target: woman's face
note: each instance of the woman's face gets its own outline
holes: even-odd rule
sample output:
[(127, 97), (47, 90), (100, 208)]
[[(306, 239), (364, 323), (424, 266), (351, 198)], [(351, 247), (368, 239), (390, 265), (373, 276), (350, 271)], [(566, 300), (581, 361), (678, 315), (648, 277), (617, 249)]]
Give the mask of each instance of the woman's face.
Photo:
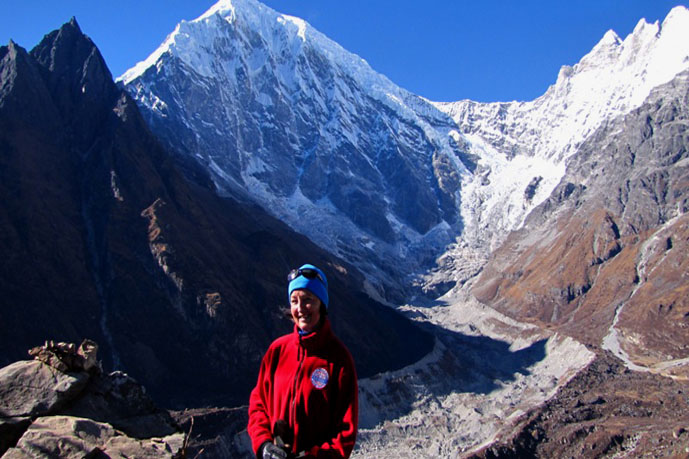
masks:
[(291, 313), (293, 319), (296, 325), (304, 332), (311, 332), (316, 328), (320, 320), (320, 312), (321, 302), (319, 298), (308, 290), (297, 289), (293, 291), (290, 297)]

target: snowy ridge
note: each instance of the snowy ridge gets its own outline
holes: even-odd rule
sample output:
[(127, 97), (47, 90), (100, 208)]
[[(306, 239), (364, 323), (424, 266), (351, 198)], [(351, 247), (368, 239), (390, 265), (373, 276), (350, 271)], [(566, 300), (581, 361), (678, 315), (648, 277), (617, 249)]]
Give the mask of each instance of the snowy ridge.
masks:
[[(547, 198), (564, 175), (567, 159), (576, 152), (578, 145), (607, 120), (638, 107), (652, 90), (689, 66), (689, 11), (681, 6), (672, 10), (661, 26), (640, 21), (632, 34), (622, 41), (612, 30), (575, 66), (563, 66), (555, 84), (535, 101), (484, 104), (470, 101), (436, 104), (407, 92), (373, 70), (363, 59), (349, 52), (300, 19), (278, 13), (255, 0), (221, 0), (199, 18), (181, 23), (154, 54), (120, 77), (154, 127), (174, 147), (206, 164), (222, 194), (239, 194), (252, 199), (299, 232), (368, 273), (382, 299), (387, 296), (384, 286), (409, 284), (408, 277), (425, 273), (437, 262), (456, 272), (473, 273), (490, 251), (499, 245), (510, 231), (520, 227), (530, 211)], [(436, 271), (443, 285), (454, 280), (439, 266)]]
[(428, 265), (460, 231), (458, 177), (470, 174), (457, 141), (448, 134), (457, 128), (450, 118), (427, 101), (404, 90), (373, 70), (363, 59), (347, 51), (302, 20), (276, 12), (254, 0), (221, 0), (196, 20), (181, 23), (157, 51), (119, 78), (143, 109), (154, 130), (165, 133), (169, 144), (205, 164), (222, 193), (246, 195), (310, 239), (380, 278), (378, 284), (396, 284), (420, 265)]
[[(369, 88), (380, 96), (381, 100), (387, 100), (391, 107), (398, 108), (409, 117), (417, 118), (416, 111), (408, 108), (405, 101), (412, 95), (394, 84), (385, 76), (374, 71), (364, 59), (346, 50), (300, 18), (279, 13), (256, 0), (220, 0), (208, 10), (193, 21), (182, 21), (160, 46), (145, 60), (138, 63), (117, 79), (126, 85), (138, 78), (148, 69), (156, 65), (165, 54), (176, 57), (203, 76), (212, 77), (216, 75), (214, 65), (216, 55), (200, 52), (199, 47), (204, 51), (212, 51), (215, 40), (222, 38), (213, 22), (216, 15), (231, 24), (236, 24), (263, 37), (274, 37), (273, 48), (282, 48), (296, 53), (307, 42), (330, 60), (343, 67), (347, 75), (356, 75), (359, 83)], [(285, 32), (287, 42), (277, 33), (278, 28)], [(198, 27), (201, 23), (208, 27)]]
[[(458, 123), (460, 131), (468, 135), (472, 150), (480, 156), (480, 182), (466, 182), (462, 189), (465, 202), (461, 213), (467, 224), (465, 238), (480, 244), (478, 238), (485, 240), (487, 230), (491, 247), (498, 244), (506, 232), (519, 227), (528, 213), (548, 197), (564, 174), (566, 160), (575, 153), (578, 145), (607, 120), (626, 113), (642, 104), (653, 88), (670, 80), (681, 71), (689, 67), (689, 9), (676, 6), (662, 23), (649, 24), (642, 19), (631, 34), (622, 41), (614, 31), (608, 31), (599, 43), (575, 65), (562, 67), (555, 84), (542, 96), (532, 102), (479, 103), (468, 100), (450, 103), (434, 103), (438, 108), (446, 112)], [(537, 180), (538, 184), (531, 199), (524, 199), (524, 193), (532, 180)]]

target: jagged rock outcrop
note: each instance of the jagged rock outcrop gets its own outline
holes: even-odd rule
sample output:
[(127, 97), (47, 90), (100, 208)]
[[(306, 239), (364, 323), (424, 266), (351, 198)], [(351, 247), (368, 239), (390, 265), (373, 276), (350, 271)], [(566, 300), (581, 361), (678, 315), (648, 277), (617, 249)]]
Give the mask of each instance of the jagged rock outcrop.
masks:
[[(126, 374), (119, 372), (103, 374), (97, 361), (95, 343), (86, 341), (77, 349), (76, 345), (52, 342), (29, 351), (36, 360), (16, 362), (0, 370), (0, 452), (5, 458), (46, 457), (76, 458), (91, 457), (177, 457), (183, 450), (185, 436), (167, 412), (159, 409), (145, 392), (144, 388)], [(88, 354), (86, 360), (82, 351), (86, 349)]]
[(38, 346), (33, 348), (28, 351), (29, 355), (33, 356), (35, 359), (44, 363), (63, 372), (71, 370), (78, 370), (88, 372), (100, 372), (101, 368), (97, 358), (98, 345), (94, 342), (87, 339), (82, 342), (78, 348), (74, 343), (47, 342), (42, 346)]
[(184, 432), (189, 432), (189, 441), (186, 447), (187, 457), (231, 458), (242, 458), (253, 459), (254, 455), (251, 445), (251, 441), (246, 432), (248, 421), (248, 406), (232, 407), (234, 408), (218, 407), (192, 409), (170, 413), (173, 417), (182, 427)]
[(69, 374), (48, 365), (39, 361), (20, 361), (3, 368), (0, 378), (2, 385), (2, 404), (0, 409), (5, 417), (29, 417), (52, 411), (57, 408), (64, 406), (66, 402), (72, 399), (83, 390), (88, 380), (87, 376), (83, 373)]

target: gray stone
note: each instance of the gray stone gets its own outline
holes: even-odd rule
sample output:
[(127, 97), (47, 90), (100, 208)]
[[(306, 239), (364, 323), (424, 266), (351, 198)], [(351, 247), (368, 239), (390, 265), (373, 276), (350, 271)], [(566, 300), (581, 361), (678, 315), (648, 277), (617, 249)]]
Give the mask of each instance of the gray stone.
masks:
[(172, 434), (179, 430), (168, 412), (158, 408), (147, 394), (143, 386), (124, 373), (120, 372), (114, 372), (107, 375), (100, 375), (92, 377), (91, 382), (78, 399), (59, 414), (88, 418), (101, 422), (106, 422), (131, 437), (140, 438), (158, 437)]
[(147, 458), (159, 458), (172, 457), (182, 449), (184, 441), (184, 435), (179, 433), (162, 438), (155, 438), (147, 440), (136, 440), (125, 436), (108, 424), (97, 422), (89, 419), (66, 416), (53, 416), (40, 418), (33, 423), (25, 433), (14, 448), (9, 449), (3, 457), (11, 459), (43, 457), (58, 457), (68, 459), (72, 458), (99, 457), (122, 458), (126, 457)]
[(39, 361), (19, 361), (0, 369), (0, 418), (21, 417), (32, 417), (49, 414), (58, 409), (66, 403), (79, 395), (86, 385), (89, 379), (88, 374), (82, 372), (76, 373), (62, 373)]
[(103, 448), (103, 452), (107, 457), (116, 458), (123, 458), (134, 457), (138, 459), (170, 458), (176, 457), (183, 448), (185, 438), (183, 433), (176, 433), (165, 437), (158, 437), (145, 440), (138, 440), (123, 436), (116, 436), (111, 438)]

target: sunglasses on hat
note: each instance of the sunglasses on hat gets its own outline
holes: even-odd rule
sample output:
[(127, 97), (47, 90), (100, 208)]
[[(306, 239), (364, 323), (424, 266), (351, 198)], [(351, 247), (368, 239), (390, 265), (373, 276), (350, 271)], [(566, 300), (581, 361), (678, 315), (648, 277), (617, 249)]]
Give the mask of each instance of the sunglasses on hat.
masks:
[(302, 269), (295, 269), (291, 270), (287, 277), (288, 283), (300, 276), (302, 276), (308, 279), (313, 279), (318, 278), (325, 285), (325, 281), (318, 271), (314, 269), (308, 268), (304, 268)]

